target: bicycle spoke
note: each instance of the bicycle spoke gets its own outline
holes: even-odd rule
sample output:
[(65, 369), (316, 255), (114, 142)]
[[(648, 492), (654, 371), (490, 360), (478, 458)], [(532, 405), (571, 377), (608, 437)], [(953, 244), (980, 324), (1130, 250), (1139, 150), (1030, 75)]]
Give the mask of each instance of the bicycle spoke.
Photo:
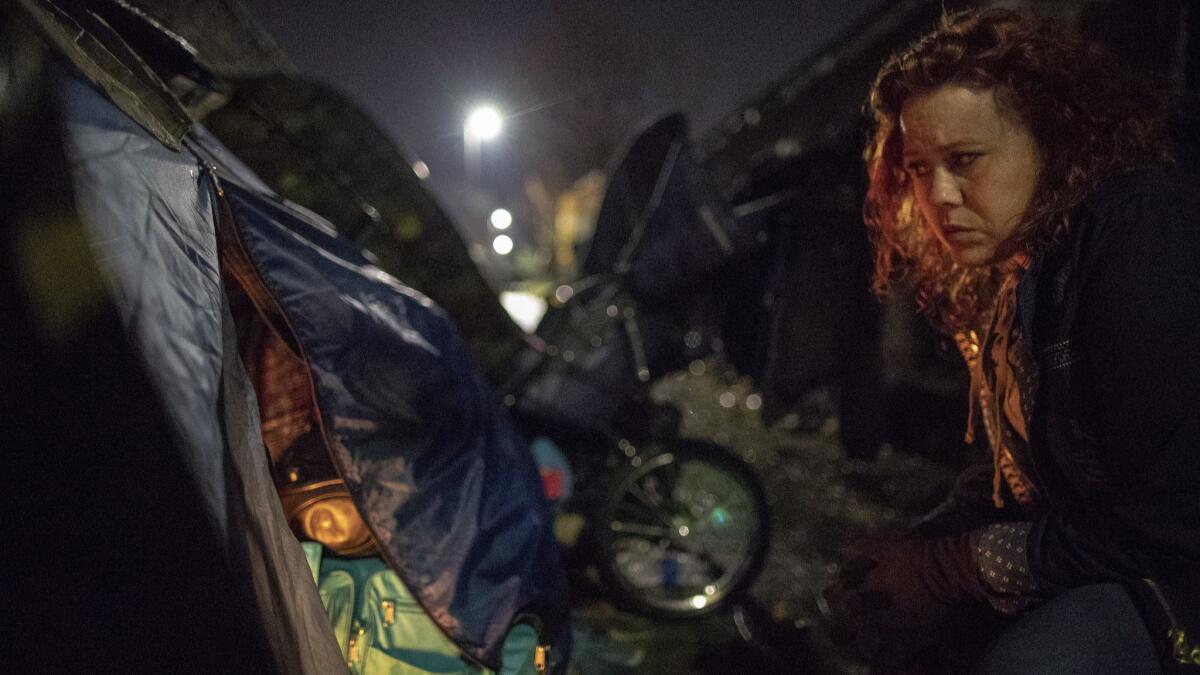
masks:
[(635, 497), (649, 510), (650, 514), (660, 521), (666, 526), (670, 528), (674, 527), (672, 514), (661, 506), (661, 501), (657, 502), (651, 499), (638, 484), (635, 482), (630, 484), (629, 493)]
[(626, 534), (638, 535), (660, 539), (664, 539), (669, 538), (671, 530), (669, 528), (614, 520), (610, 524), (611, 529), (615, 532)]
[(614, 512), (614, 516), (619, 516), (623, 514), (636, 520), (644, 522), (650, 521), (667, 524), (663, 518), (663, 510), (652, 505), (649, 505), (642, 500), (629, 498), (625, 498), (619, 502)]
[(673, 461), (661, 467), (663, 476), (662, 480), (665, 494), (674, 499), (676, 490), (682, 473), (682, 468), (678, 462)]

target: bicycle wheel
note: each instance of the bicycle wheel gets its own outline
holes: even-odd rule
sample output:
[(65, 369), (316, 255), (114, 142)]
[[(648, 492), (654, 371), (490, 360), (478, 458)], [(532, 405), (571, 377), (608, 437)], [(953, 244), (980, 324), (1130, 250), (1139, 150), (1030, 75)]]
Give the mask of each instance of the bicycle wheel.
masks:
[(767, 548), (769, 516), (762, 486), (750, 468), (727, 451), (712, 444), (682, 439), (655, 443), (631, 459), (617, 475), (596, 517), (594, 530), (599, 556), (599, 570), (619, 604), (658, 617), (687, 617), (710, 613), (745, 591), (760, 572)]

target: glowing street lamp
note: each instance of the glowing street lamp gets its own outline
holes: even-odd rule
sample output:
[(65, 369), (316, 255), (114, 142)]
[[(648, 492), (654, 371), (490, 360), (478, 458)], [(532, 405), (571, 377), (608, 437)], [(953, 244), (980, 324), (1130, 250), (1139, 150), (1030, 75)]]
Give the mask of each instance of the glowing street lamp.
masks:
[(467, 177), (470, 182), (476, 182), (478, 177), (482, 142), (495, 139), (501, 132), (503, 128), (503, 118), (498, 108), (490, 104), (483, 104), (476, 107), (469, 112), (465, 120), (463, 129), (464, 143), (464, 161)]
[(513, 219), (511, 214), (508, 210), (501, 208), (497, 208), (490, 214), (489, 221), (492, 227), (498, 230), (504, 230), (511, 226)]
[(485, 104), (477, 107), (471, 111), (467, 117), (465, 125), (465, 131), (468, 135), (481, 140), (491, 140), (497, 137), (503, 129), (503, 119), (500, 112), (494, 105)]

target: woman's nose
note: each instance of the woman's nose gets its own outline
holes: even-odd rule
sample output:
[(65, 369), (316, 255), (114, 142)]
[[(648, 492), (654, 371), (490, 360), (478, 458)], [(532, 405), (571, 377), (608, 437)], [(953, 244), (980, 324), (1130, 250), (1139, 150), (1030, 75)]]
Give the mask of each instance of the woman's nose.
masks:
[(962, 204), (962, 194), (955, 176), (950, 171), (943, 167), (936, 167), (933, 171), (933, 177), (931, 189), (931, 201), (938, 205), (948, 205), (953, 206)]

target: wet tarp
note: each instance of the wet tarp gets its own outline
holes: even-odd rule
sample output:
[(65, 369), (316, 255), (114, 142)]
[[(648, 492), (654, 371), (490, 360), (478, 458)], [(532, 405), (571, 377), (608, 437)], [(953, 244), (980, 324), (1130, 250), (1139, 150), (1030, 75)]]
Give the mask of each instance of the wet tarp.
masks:
[(287, 336), (309, 365), (324, 440), (341, 475), (379, 543), (382, 555), (434, 620), (469, 656), (497, 669), (504, 635), (523, 613), (538, 617), (553, 641), (552, 658), (560, 666), (570, 651), (565, 578), (552, 531), (552, 518), (531, 453), (495, 399), (461, 334), (443, 311), (427, 297), (403, 285), (368, 261), (358, 248), (336, 237), (330, 225), (311, 212), (240, 186), (236, 174), (222, 180), (239, 246), (277, 305)]

